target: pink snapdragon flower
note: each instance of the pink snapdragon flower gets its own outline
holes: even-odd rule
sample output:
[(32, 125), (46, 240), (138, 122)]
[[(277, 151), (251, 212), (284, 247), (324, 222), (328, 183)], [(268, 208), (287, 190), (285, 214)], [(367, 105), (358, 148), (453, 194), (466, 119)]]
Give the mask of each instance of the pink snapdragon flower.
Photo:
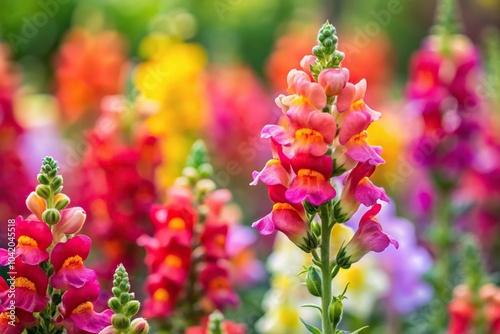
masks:
[[(48, 279), (44, 271), (38, 266), (29, 265), (24, 263), (18, 258), (15, 262), (16, 275), (8, 278), (10, 285), (15, 287), (15, 297), (14, 295), (15, 306), (20, 309), (30, 312), (40, 312), (45, 308), (49, 299), (46, 292), (48, 284)], [(9, 290), (0, 291), (0, 304), (2, 308), (7, 308), (10, 303)], [(4, 281), (3, 285), (6, 285)]]
[(375, 170), (375, 166), (365, 162), (366, 163), (359, 163), (348, 175), (344, 180), (344, 187), (341, 194), (338, 206), (340, 209), (340, 214), (347, 220), (356, 212), (361, 204), (370, 208), (376, 204), (378, 199), (389, 203), (389, 200), (383, 188), (375, 186), (369, 179)]
[(81, 288), (83, 285), (96, 279), (96, 275), (94, 271), (85, 267), (83, 261), (87, 259), (90, 251), (91, 239), (84, 235), (78, 235), (65, 242), (61, 242), (55, 245), (51, 255), (51, 261), (54, 266), (54, 273), (50, 278), (50, 284), (57, 289), (68, 290), (72, 288)]
[(94, 305), (100, 294), (100, 287), (98, 281), (91, 281), (78, 288), (71, 289), (64, 294), (62, 298), (62, 306), (58, 309), (63, 318), (62, 323), (69, 333), (99, 333), (100, 331), (111, 323), (111, 316), (113, 315), (113, 311), (109, 309), (99, 313), (94, 310)]
[[(31, 265), (36, 265), (48, 259), (49, 255), (46, 249), (52, 244), (52, 236), (50, 229), (46, 223), (38, 221), (24, 220), (21, 216), (17, 216), (15, 224), (15, 231), (17, 244), (14, 257), (20, 257), (23, 263)], [(6, 249), (0, 249), (0, 264), (4, 266), (8, 265), (9, 261), (8, 253)]]
[(82, 228), (85, 222), (86, 218), (86, 214), (84, 210), (80, 207), (73, 207), (67, 209), (61, 210), (61, 220), (57, 224), (53, 225), (52, 230), (55, 242), (59, 242), (63, 240), (64, 236), (67, 234), (75, 234), (79, 232)]
[(399, 243), (393, 238), (382, 231), (382, 227), (375, 216), (378, 214), (381, 209), (381, 204), (377, 204), (364, 214), (360, 221), (358, 229), (350, 241), (345, 247), (344, 252), (340, 251), (337, 257), (337, 264), (342, 267), (345, 266), (349, 267), (353, 263), (358, 261), (370, 251), (377, 252), (381, 252), (387, 248), (391, 243), (395, 248), (399, 248)]

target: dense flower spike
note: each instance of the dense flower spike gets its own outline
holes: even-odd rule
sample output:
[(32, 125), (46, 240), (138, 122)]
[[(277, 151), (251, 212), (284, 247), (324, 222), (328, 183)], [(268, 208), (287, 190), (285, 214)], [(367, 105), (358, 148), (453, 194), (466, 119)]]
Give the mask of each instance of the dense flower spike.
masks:
[[(255, 262), (253, 253), (246, 250), (250, 236), (246, 233), (242, 238), (234, 238), (237, 219), (228, 214), (228, 204), (232, 196), (228, 189), (217, 189), (212, 177), (213, 168), (208, 161), (206, 147), (200, 140), (194, 143), (183, 173), (167, 191), (167, 199), (164, 205), (154, 205), (150, 211), (150, 218), (155, 229), (153, 236), (143, 235), (136, 240), (138, 244), (146, 248), (147, 254), (145, 260), (149, 273), (145, 288), (148, 296), (144, 304), (144, 316), (160, 321), (159, 327), (172, 332), (185, 333), (188, 327), (202, 322), (203, 317), (215, 310), (222, 310), (228, 306), (238, 306), (239, 298), (234, 289), (235, 277), (242, 278), (248, 282), (254, 282), (261, 276), (258, 272), (254, 279), (250, 279), (241, 273), (236, 273), (238, 262), (243, 260), (243, 264), (256, 269), (260, 268)], [(271, 175), (276, 172), (273, 166), (261, 173), (261, 178), (273, 183), (275, 177)], [(256, 182), (260, 178), (256, 174)]]
[(137, 318), (131, 322), (131, 318), (139, 311), (140, 303), (135, 298), (135, 294), (130, 292), (130, 284), (128, 274), (121, 263), (117, 268), (114, 275), (112, 294), (113, 292), (113, 297), (109, 299), (108, 304), (111, 310), (115, 312), (111, 318), (111, 325), (103, 329), (99, 334), (115, 334), (119, 333), (140, 334), (147, 334), (149, 331), (149, 325), (144, 318)]
[(26, 220), (19, 216), (15, 221), (17, 245), (13, 254), (9, 249), (5, 259), (0, 257), (2, 264), (8, 265), (10, 277), (6, 281), (0, 279), (0, 329), (2, 333), (21, 333), (26, 329), (31, 333), (62, 333), (65, 329), (66, 333), (98, 333), (109, 324), (113, 311), (108, 309), (98, 314), (94, 309), (98, 304), (96, 302), (100, 294), (100, 287), (94, 271), (86, 268), (83, 263), (89, 254), (91, 242), (90, 238), (84, 235), (73, 236), (81, 230), (86, 218), (85, 212), (80, 207), (66, 208), (70, 202), (69, 197), (61, 192), (63, 188), (63, 179), (59, 172), (58, 162), (50, 157), (46, 157), (37, 178), (40, 183), (26, 200), (27, 207), (33, 214)]
[[(261, 133), (262, 138), (269, 139), (273, 156), (261, 172), (254, 172), (252, 186), (261, 181), (268, 187), (269, 198), (275, 203), (271, 213), (253, 224), (261, 234), (267, 235), (276, 230), (281, 231), (303, 251), (312, 253), (314, 258), (313, 265), (303, 271), (316, 274), (309, 275), (308, 288), (311, 293), (322, 298), (322, 333), (329, 334), (337, 332), (337, 327), (342, 312), (332, 317), (327, 314), (333, 299), (340, 303), (344, 295), (332, 298), (330, 282), (342, 268), (347, 268), (369, 251), (381, 252), (392, 242), (397, 248), (397, 242), (382, 231), (380, 223), (374, 217), (380, 209), (378, 200), (389, 201), (383, 189), (375, 186), (369, 179), (378, 164), (385, 163), (381, 156), (381, 148), (369, 145), (367, 141), (369, 125), (381, 117), (381, 113), (370, 108), (365, 101), (367, 82), (363, 79), (355, 84), (349, 82), (349, 70), (340, 66), (345, 54), (337, 50), (338, 40), (333, 26), (326, 22), (318, 33), (318, 45), (312, 49), (314, 55), (305, 56), (301, 62), (302, 70), (292, 69), (287, 75), (287, 95), (279, 95), (275, 103), (284, 111), (279, 125), (265, 125)], [(349, 259), (344, 258), (346, 248), (342, 248), (338, 255), (337, 265), (332, 273), (330, 253), (330, 233), (335, 224), (347, 221), (359, 208), (360, 204), (373, 208), (362, 219), (357, 232), (347, 247)], [(335, 201), (337, 192), (333, 185), (332, 177), (341, 175), (353, 169), (344, 180), (344, 187), (340, 200)], [(310, 324), (305, 323), (310, 332), (317, 333), (321, 331)], [(321, 220), (321, 226), (314, 221), (317, 214)], [(316, 250), (321, 247), (321, 256)]]

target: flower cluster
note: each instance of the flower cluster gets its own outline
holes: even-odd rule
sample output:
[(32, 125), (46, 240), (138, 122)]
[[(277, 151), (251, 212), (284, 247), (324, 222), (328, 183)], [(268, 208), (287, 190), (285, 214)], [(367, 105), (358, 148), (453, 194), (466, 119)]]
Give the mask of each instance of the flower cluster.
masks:
[[(300, 63), (302, 70), (292, 69), (287, 76), (288, 94), (277, 96), (276, 103), (284, 113), (278, 125), (265, 125), (260, 137), (269, 139), (273, 155), (262, 171), (253, 173), (253, 186), (261, 181), (268, 187), (269, 197), (274, 203), (272, 212), (252, 225), (265, 235), (277, 230), (283, 233), (303, 251), (312, 253), (314, 265), (307, 268), (306, 285), (311, 294), (322, 297), (321, 309), (324, 333), (335, 333), (341, 314), (343, 294), (332, 299), (330, 282), (342, 268), (347, 269), (370, 251), (381, 252), (391, 244), (398, 248), (398, 242), (384, 232), (376, 217), (382, 206), (376, 202), (389, 200), (383, 189), (374, 185), (369, 179), (377, 165), (384, 163), (380, 147), (370, 145), (367, 140), (369, 125), (381, 117), (380, 113), (370, 108), (364, 100), (367, 85), (364, 79), (355, 84), (349, 82), (349, 70), (340, 66), (345, 54), (337, 50), (338, 40), (333, 26), (327, 23), (319, 30), (318, 45), (313, 48), (313, 55), (305, 56)], [(335, 224), (345, 222), (357, 211), (361, 204), (370, 208), (361, 219), (358, 229), (347, 245), (341, 247), (334, 261), (330, 258), (330, 234)], [(332, 183), (332, 177), (344, 175), (343, 188), (337, 201), (337, 192)], [(321, 226), (314, 220), (317, 214), (321, 220)], [(306, 324), (310, 331), (315, 332), (311, 324)], [(321, 257), (315, 250), (321, 248)]]
[(446, 187), (454, 184), (463, 171), (474, 165), (478, 156), (476, 147), (484, 124), (481, 120), (481, 100), (476, 88), (481, 69), (479, 53), (470, 40), (465, 36), (456, 34), (443, 36), (433, 35), (426, 39), (421, 49), (413, 55), (410, 67), (410, 77), (406, 93), (411, 106), (421, 120), (422, 128), (420, 135), (414, 142), (412, 154), (413, 159), (438, 175)]
[(500, 289), (492, 284), (486, 284), (481, 287), (479, 291), (479, 295), (476, 297), (466, 285), (460, 285), (454, 288), (453, 299), (448, 306), (450, 317), (450, 321), (448, 330), (448, 334), (465, 334), (474, 332), (479, 329), (476, 322), (481, 319), (486, 320), (488, 333), (500, 333)]
[(118, 33), (114, 31), (104, 31), (93, 34), (82, 29), (74, 29), (66, 35), (63, 43), (56, 57), (56, 95), (66, 121), (75, 122), (89, 112), (93, 112), (94, 117), (98, 111), (101, 99), (107, 95), (119, 94), (125, 86), (125, 75), (128, 67), (126, 56), (127, 51), (125, 39)]
[[(340, 66), (343, 55), (335, 49), (337, 42), (333, 26), (327, 25), (321, 29), (318, 39), (321, 46), (315, 47), (314, 52), (317, 56), (305, 56), (301, 62), (302, 70), (291, 69), (287, 78), (289, 95), (280, 95), (276, 100), (284, 114), (279, 125), (266, 125), (262, 131), (262, 138), (269, 138), (274, 158), (269, 160), (262, 171), (253, 173), (254, 181), (250, 184), (255, 185), (260, 181), (267, 185), (271, 200), (275, 203), (271, 214), (253, 224), (263, 234), (271, 234), (275, 229), (284, 233), (297, 245), (307, 251), (318, 247), (314, 237), (310, 232), (310, 225), (305, 206), (309, 204), (316, 207), (329, 202), (336, 197), (336, 191), (331, 183), (332, 176), (341, 175), (349, 171), (344, 180), (344, 187), (335, 208), (336, 220), (341, 223), (348, 220), (357, 210), (361, 204), (373, 208), (370, 214), (362, 219), (362, 224), (352, 244), (358, 244), (367, 237), (367, 231), (374, 232), (373, 226), (381, 226), (374, 218), (379, 209), (376, 205), (378, 200), (389, 201), (383, 189), (375, 186), (369, 179), (375, 170), (376, 166), (384, 162), (380, 155), (382, 148), (369, 145), (367, 141), (367, 128), (371, 123), (380, 118), (381, 114), (371, 109), (365, 102), (366, 81), (362, 80), (355, 84), (348, 82), (349, 70)], [(381, 251), (394, 241), (380, 231), (380, 227), (378, 232), (372, 234), (380, 235), (379, 246), (369, 245), (377, 251)]]
[[(58, 173), (57, 162), (46, 156), (38, 178), (39, 184), (34, 192), (30, 194), (26, 202), (28, 209), (33, 213), (26, 219), (17, 217), (14, 228), (16, 246), (14, 252), (2, 249), (0, 253), (0, 263), (9, 267), (9, 277), (6, 281), (2, 279), (0, 297), (0, 307), (2, 312), (0, 326), (2, 333), (21, 333), (24, 329), (34, 327), (43, 333), (61, 333), (63, 327), (70, 333), (84, 332), (97, 333), (110, 323), (112, 311), (108, 309), (98, 313), (94, 308), (100, 293), (100, 287), (94, 271), (87, 268), (83, 263), (90, 253), (91, 239), (79, 233), (86, 219), (86, 213), (79, 207), (67, 208), (71, 200), (62, 193), (63, 179)], [(15, 326), (9, 325), (10, 320)]]
[(214, 311), (207, 319), (206, 323), (202, 326), (197, 326), (191, 327), (186, 330), (185, 334), (204, 334), (208, 333), (213, 334), (245, 334), (246, 330), (245, 326), (231, 321), (225, 320), (222, 314), (218, 311)]
[(135, 294), (130, 292), (130, 284), (128, 274), (121, 263), (117, 268), (114, 275), (112, 291), (113, 295), (108, 302), (109, 308), (116, 313), (111, 318), (111, 325), (103, 329), (99, 334), (147, 334), (149, 331), (149, 325), (144, 318), (137, 318), (131, 321), (131, 318), (139, 311), (140, 303), (135, 300)]
[(157, 110), (145, 121), (150, 133), (162, 139), (161, 151), (165, 163), (160, 166), (159, 181), (163, 188), (169, 187), (183, 168), (190, 146), (206, 123), (205, 111), (208, 107), (204, 99), (205, 89), (202, 78), (204, 69), (207, 61), (204, 49), (199, 44), (179, 42), (176, 38), (157, 33), (146, 36), (141, 42), (139, 53), (147, 60), (138, 65), (134, 71), (134, 82), (140, 94), (140, 98), (149, 101)]
[(239, 298), (233, 289), (230, 274), (230, 263), (228, 257), (228, 231), (234, 227), (230, 225), (225, 212), (225, 205), (231, 198), (231, 193), (225, 189), (216, 189), (216, 185), (211, 179), (212, 167), (207, 161), (205, 145), (201, 142), (196, 142), (193, 146), (187, 165), (183, 170), (183, 174), (168, 191), (168, 201), (163, 205), (154, 205), (149, 214), (155, 230), (153, 237), (144, 234), (137, 240), (138, 244), (145, 247), (147, 252), (145, 262), (150, 270), (145, 285), (148, 296), (145, 302), (144, 316), (154, 318), (167, 318), (168, 323), (164, 325), (171, 330), (185, 330), (187, 326), (199, 324), (201, 317), (216, 309), (222, 310), (227, 306), (238, 306)]
[(149, 209), (156, 199), (155, 172), (161, 161), (161, 156), (158, 138), (140, 130), (130, 129), (129, 124), (131, 115), (138, 115), (137, 106), (128, 105), (122, 96), (109, 96), (102, 100), (102, 110), (94, 128), (87, 132), (88, 147), (82, 162), (81, 171), (83, 176), (80, 187), (86, 189), (82, 197), (84, 207), (89, 216), (89, 222), (86, 226), (88, 232), (96, 241), (95, 245), (107, 255), (93, 264), (100, 278), (108, 278), (112, 276), (114, 268), (122, 262), (130, 271), (143, 261), (135, 241), (140, 235), (151, 232), (149, 220)]

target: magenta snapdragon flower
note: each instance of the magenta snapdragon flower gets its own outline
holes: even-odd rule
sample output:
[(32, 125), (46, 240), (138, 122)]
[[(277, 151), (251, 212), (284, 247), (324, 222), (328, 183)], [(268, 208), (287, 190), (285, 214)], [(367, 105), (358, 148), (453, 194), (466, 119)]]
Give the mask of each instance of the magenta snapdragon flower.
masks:
[(98, 314), (94, 309), (94, 302), (98, 299), (100, 292), (99, 282), (95, 281), (90, 281), (78, 288), (74, 288), (66, 292), (62, 298), (62, 304), (59, 310), (63, 318), (61, 320), (68, 333), (80, 333), (83, 331), (90, 333), (98, 333), (104, 328), (110, 324), (111, 318), (113, 311), (108, 309)]
[(81, 288), (85, 283), (94, 281), (96, 279), (96, 275), (94, 271), (85, 267), (83, 261), (87, 259), (90, 251), (91, 242), (90, 238), (84, 235), (77, 235), (66, 242), (56, 244), (51, 255), (51, 259), (55, 272), (50, 278), (50, 284), (57, 289), (68, 290), (72, 288)]
[[(17, 244), (14, 257), (21, 257), (22, 262), (31, 265), (36, 265), (48, 259), (49, 255), (46, 249), (52, 244), (52, 235), (50, 229), (46, 223), (37, 221), (24, 220), (21, 216), (17, 216), (15, 224), (15, 229)], [(8, 263), (9, 257), (6, 249), (0, 249), (0, 264), (5, 267)]]

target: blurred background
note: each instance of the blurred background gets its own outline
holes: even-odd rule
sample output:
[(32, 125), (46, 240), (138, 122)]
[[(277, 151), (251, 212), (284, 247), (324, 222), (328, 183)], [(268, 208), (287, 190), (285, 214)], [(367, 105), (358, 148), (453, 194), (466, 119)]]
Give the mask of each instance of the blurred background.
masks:
[[(421, 250), (421, 276), (431, 265), (432, 248), (427, 246), (424, 234), (426, 219), (416, 207), (425, 204), (425, 192), (419, 192), (419, 202), (414, 204), (410, 184), (418, 180), (418, 168), (408, 163), (407, 152), (412, 136), (411, 115), (404, 101), (404, 94), (409, 76), (411, 56), (421, 45), (434, 23), (436, 1), (386, 0), (317, 1), (281, 0), (141, 0), (32, 0), (18, 1), (0, 0), (0, 150), (2, 157), (0, 169), (0, 219), (2, 223), (18, 215), (28, 215), (24, 199), (34, 189), (42, 158), (48, 154), (58, 160), (65, 180), (65, 193), (87, 211), (87, 228), (98, 248), (93, 251), (94, 266), (103, 278), (112, 272), (116, 263), (126, 261), (141, 279), (144, 253), (135, 248), (136, 237), (151, 230), (147, 217), (150, 204), (162, 202), (167, 189), (182, 170), (191, 144), (199, 137), (207, 143), (215, 170), (214, 179), (218, 187), (230, 188), (239, 207), (235, 215), (247, 227), (272, 209), (264, 187), (248, 188), (252, 171), (259, 170), (271, 156), (266, 142), (260, 140), (260, 130), (264, 124), (277, 121), (281, 111), (274, 103), (274, 97), (286, 91), (286, 76), (314, 46), (318, 28), (328, 19), (337, 28), (340, 49), (347, 55), (343, 65), (349, 68), (352, 83), (364, 78), (368, 80), (367, 103), (383, 114), (382, 120), (370, 128), (371, 143), (383, 146), (387, 164), (377, 170), (373, 183), (384, 187), (396, 206), (391, 215), (399, 214)], [(420, 297), (402, 306), (387, 300), (390, 270), (373, 271), (372, 258), (364, 266), (368, 279), (358, 284), (360, 291), (371, 291), (370, 300), (360, 300), (367, 308), (361, 316), (346, 317), (355, 325), (369, 319), (375, 324), (367, 333), (389, 333), (389, 328), (411, 328), (413, 320), (401, 320), (401, 313), (412, 314), (431, 299), (425, 287), (415, 291)], [(267, 320), (258, 322), (270, 307), (268, 289), (286, 285), (272, 269), (256, 275), (240, 286), (243, 303), (239, 310), (228, 310), (228, 317), (247, 324), (250, 333), (292, 333), (293, 329), (273, 328)], [(463, 33), (468, 36), (484, 55), (491, 28), (500, 28), (500, 2), (496, 0), (459, 0)], [(253, 235), (248, 257), (260, 259), (263, 264), (272, 250), (274, 239)], [(304, 332), (294, 321), (298, 302), (274, 316), (282, 323), (292, 322), (297, 333)], [(389, 311), (375, 308), (375, 300), (383, 300)], [(493, 242), (486, 251), (491, 256), (499, 246)], [(500, 266), (491, 257), (487, 265), (497, 270)], [(359, 272), (349, 277), (363, 277)], [(124, 256), (134, 250), (134, 256)]]

